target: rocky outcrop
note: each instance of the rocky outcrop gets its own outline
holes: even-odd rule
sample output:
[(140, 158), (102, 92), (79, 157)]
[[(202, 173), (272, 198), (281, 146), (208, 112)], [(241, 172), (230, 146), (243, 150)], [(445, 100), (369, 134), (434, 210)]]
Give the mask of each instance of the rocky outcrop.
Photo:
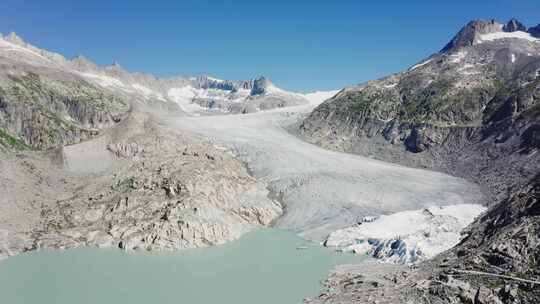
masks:
[(80, 142), (99, 135), (101, 129), (109, 128), (120, 121), (129, 108), (128, 104), (123, 100), (111, 94), (105, 93), (82, 81), (73, 80), (69, 81), (59, 80), (37, 72), (26, 70), (9, 72), (0, 76), (0, 127), (7, 133), (19, 138), (27, 145), (39, 150), (43, 150)]
[[(12, 154), (9, 162), (16, 168), (6, 167), (0, 187), (12, 182), (15, 187), (7, 192), (5, 199), (7, 204), (18, 198), (18, 205), (23, 207), (22, 214), (14, 213), (14, 206), (5, 210), (7, 218), (0, 218), (0, 230), (9, 231), (5, 241), (0, 240), (0, 255), (9, 256), (28, 250), (43, 248), (57, 249), (83, 246), (116, 247), (128, 250), (174, 250), (215, 245), (236, 239), (250, 230), (271, 225), (282, 213), (281, 204), (268, 198), (268, 190), (249, 175), (244, 165), (228, 153), (204, 141), (170, 131), (160, 125), (152, 116), (137, 111), (113, 129), (108, 144), (102, 146), (114, 157), (114, 164), (105, 171), (91, 173), (71, 172), (67, 169), (46, 169), (52, 166), (46, 161), (28, 160), (34, 170), (21, 172), (19, 176), (10, 177), (9, 172), (20, 171), (22, 160)], [(93, 142), (100, 146), (102, 138), (85, 143), (86, 149), (63, 149), (64, 159), (86, 162), (93, 150), (89, 148)], [(28, 180), (44, 180), (48, 180), (43, 186), (45, 191), (30, 190), (27, 197), (21, 198), (19, 185)], [(13, 229), (13, 225), (23, 221), (24, 216), (34, 220), (26, 226)], [(77, 158), (70, 157), (69, 153), (83, 153)], [(31, 204), (38, 197), (41, 204)], [(43, 155), (39, 159), (50, 157)]]
[(529, 32), (533, 37), (540, 38), (540, 24), (537, 25), (537, 26), (529, 28), (528, 30), (528, 34)]
[[(458, 33), (442, 50), (442, 52), (447, 52), (455, 50), (464, 47), (468, 47), (472, 46), (476, 44), (478, 40), (478, 35), (492, 33), (501, 31), (503, 25), (494, 20), (486, 21), (482, 20), (478, 20), (469, 22), (465, 27), (461, 29)], [(508, 29), (512, 29), (514, 24), (511, 20), (506, 28)]]
[[(251, 229), (268, 225), (281, 214), (281, 206), (267, 198), (267, 190), (248, 175), (243, 165), (230, 156), (204, 143), (186, 142), (171, 134), (158, 130), (149, 130), (145, 126), (145, 132), (108, 146), (109, 150), (117, 156), (128, 160), (129, 165), (115, 172), (112, 179), (100, 191), (61, 202), (54, 212), (43, 218), (45, 231), (50, 230), (49, 222), (54, 222), (55, 235), (65, 235), (68, 239), (75, 231), (80, 243), (102, 246), (111, 245), (125, 249), (168, 250), (216, 245), (235, 239)], [(57, 240), (50, 240), (46, 232), (37, 241), (38, 247), (58, 247)]]
[(527, 28), (520, 22), (517, 19), (513, 18), (503, 27), (503, 31), (508, 32), (514, 32), (519, 31), (526, 32), (527, 30)]

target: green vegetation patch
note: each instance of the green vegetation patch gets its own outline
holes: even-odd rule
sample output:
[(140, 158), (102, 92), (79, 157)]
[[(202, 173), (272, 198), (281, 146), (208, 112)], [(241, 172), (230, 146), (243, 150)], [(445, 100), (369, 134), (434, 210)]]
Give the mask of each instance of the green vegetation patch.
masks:
[(28, 150), (32, 148), (28, 145), (21, 139), (17, 137), (11, 135), (1, 128), (0, 129), (0, 145), (4, 146), (5, 147), (17, 150)]

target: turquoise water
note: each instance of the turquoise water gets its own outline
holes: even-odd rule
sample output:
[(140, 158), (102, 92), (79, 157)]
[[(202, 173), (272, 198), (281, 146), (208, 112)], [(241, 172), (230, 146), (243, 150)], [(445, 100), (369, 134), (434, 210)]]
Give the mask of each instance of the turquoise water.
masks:
[[(10, 258), (0, 263), (0, 302), (14, 304), (45, 303), (49, 304), (160, 303), (171, 303), (194, 304), (200, 303), (249, 304), (275, 304), (300, 303), (304, 297), (317, 295), (320, 290), (322, 281), (334, 265), (361, 261), (361, 257), (334, 252), (318, 245), (304, 241), (291, 233), (273, 229), (254, 231), (232, 243), (210, 248), (186, 250), (173, 253), (128, 253), (115, 249), (86, 248), (63, 251), (44, 251), (25, 254)], [(297, 246), (308, 246), (306, 250), (298, 250)]]

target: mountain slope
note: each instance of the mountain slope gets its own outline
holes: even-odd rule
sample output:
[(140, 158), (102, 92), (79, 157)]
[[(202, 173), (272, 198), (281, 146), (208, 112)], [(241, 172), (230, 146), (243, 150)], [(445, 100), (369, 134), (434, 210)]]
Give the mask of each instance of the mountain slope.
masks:
[[(178, 77), (166, 79), (160, 79), (148, 74), (131, 73), (123, 69), (118, 63), (105, 67), (99, 67), (82, 56), (78, 56), (70, 60), (59, 54), (40, 49), (27, 43), (16, 34), (12, 33), (0, 39), (0, 126), (3, 130), (1, 142), (4, 147), (22, 147), (26, 145), (39, 149), (46, 149), (65, 144), (73, 144), (97, 135), (100, 129), (109, 127), (120, 121), (129, 109), (128, 100), (140, 104), (173, 111), (182, 111), (188, 113), (245, 113), (293, 105), (307, 104), (308, 100), (301, 94), (292, 93), (279, 89), (263, 76), (247, 81), (235, 81), (221, 80), (206, 76), (196, 77)], [(13, 145), (19, 142), (23, 145)]]
[[(62, 145), (76, 143), (99, 134), (99, 130), (109, 127), (120, 121), (130, 108), (127, 101), (99, 87), (72, 73), (67, 73), (50, 59), (36, 50), (20, 46), (21, 40), (13, 34), (5, 39), (0, 38), (0, 127), (5, 136), (21, 142), (25, 146), (41, 149), (47, 149)], [(11, 146), (4, 139), (1, 143), (4, 147)]]
[[(505, 32), (514, 28), (514, 20), (505, 26), (495, 21), (473, 21), (465, 26), (441, 51), (405, 71), (377, 80), (344, 89), (331, 99), (317, 107), (303, 123), (300, 129), (303, 135), (310, 141), (329, 148), (349, 151), (415, 166), (434, 168), (472, 179), (482, 184), (498, 197), (503, 198), (508, 185), (516, 185), (523, 182), (537, 171), (538, 167), (533, 160), (537, 160), (539, 118), (537, 114), (540, 78), (540, 39), (533, 36), (535, 29), (530, 29), (530, 33), (519, 31)], [(506, 175), (501, 175), (501, 167), (514, 169), (505, 171)]]
[[(236, 239), (248, 231), (268, 225), (282, 213), (281, 205), (268, 197), (266, 186), (251, 177), (246, 167), (227, 150), (195, 136), (167, 128), (159, 114), (182, 114), (179, 105), (165, 94), (172, 87), (198, 86), (203, 91), (228, 91), (227, 82), (202, 78), (158, 79), (150, 75), (126, 72), (119, 64), (101, 68), (80, 56), (72, 60), (27, 44), (13, 33), (0, 39), (0, 260), (25, 251), (46, 248), (56, 249), (83, 246), (112, 246), (126, 249), (171, 250), (215, 245)], [(273, 96), (271, 83), (265, 82), (257, 85), (257, 96)], [(263, 105), (262, 97), (252, 97)], [(176, 119), (186, 118), (176, 115)]]
[(299, 130), (309, 141), (331, 148), (350, 151), (405, 164), (433, 168), (469, 178), (482, 184), (493, 198), (489, 210), (466, 229), (464, 240), (455, 247), (431, 260), (412, 268), (394, 266), (390, 270), (379, 269), (380, 275), (365, 274), (362, 269), (333, 274), (328, 284), (333, 287), (330, 293), (313, 302), (336, 303), (348, 302), (360, 298), (374, 298), (381, 303), (538, 303), (540, 275), (538, 269), (539, 251), (538, 230), (539, 216), (538, 191), (540, 164), (540, 38), (537, 26), (527, 29), (519, 21), (512, 19), (506, 24), (490, 21), (473, 21), (466, 25), (441, 51), (403, 72), (345, 89), (318, 107), (304, 121)]

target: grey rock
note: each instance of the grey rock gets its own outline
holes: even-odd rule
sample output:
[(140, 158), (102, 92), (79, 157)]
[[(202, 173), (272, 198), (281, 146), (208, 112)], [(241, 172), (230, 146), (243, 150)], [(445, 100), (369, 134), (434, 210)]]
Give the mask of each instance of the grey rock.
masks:
[(503, 25), (499, 23), (494, 20), (487, 21), (481, 20), (476, 20), (470, 22), (461, 29), (458, 33), (440, 52), (449, 52), (457, 49), (463, 47), (473, 46), (476, 42), (478, 34), (486, 34), (500, 31)]
[(503, 31), (508, 32), (522, 31), (525, 32), (527, 31), (527, 28), (520, 22), (517, 19), (513, 18), (503, 27)]
[(528, 31), (531, 35), (537, 38), (540, 38), (540, 24), (537, 25), (537, 26), (529, 28)]

